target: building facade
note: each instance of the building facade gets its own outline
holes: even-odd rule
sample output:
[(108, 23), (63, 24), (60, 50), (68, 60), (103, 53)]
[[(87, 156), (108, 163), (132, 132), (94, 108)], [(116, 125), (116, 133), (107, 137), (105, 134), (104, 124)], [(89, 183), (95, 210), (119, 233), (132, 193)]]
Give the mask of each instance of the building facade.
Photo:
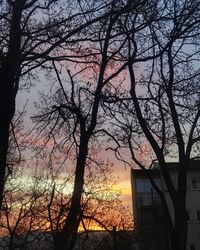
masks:
[[(168, 233), (165, 226), (165, 218), (161, 202), (159, 197), (152, 187), (149, 180), (141, 169), (133, 169), (131, 173), (132, 197), (133, 201), (133, 209), (135, 228), (138, 234), (140, 250), (165, 250), (170, 249)], [(187, 250), (200, 250), (200, 161), (192, 161), (188, 170), (187, 187), (187, 197), (186, 201), (187, 211), (188, 234), (187, 245)], [(173, 217), (173, 209), (170, 203), (170, 199), (159, 169), (158, 165), (154, 163), (154, 166), (151, 170), (151, 176), (156, 183), (164, 193), (169, 206), (171, 216)], [(168, 165), (170, 175), (175, 186), (177, 182), (177, 163), (170, 162)]]

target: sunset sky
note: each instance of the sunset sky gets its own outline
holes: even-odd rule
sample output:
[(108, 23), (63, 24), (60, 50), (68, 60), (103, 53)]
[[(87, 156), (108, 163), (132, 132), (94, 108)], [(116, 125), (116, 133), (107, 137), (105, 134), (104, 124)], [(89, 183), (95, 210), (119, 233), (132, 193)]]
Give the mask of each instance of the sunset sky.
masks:
[[(106, 151), (103, 155), (104, 158), (110, 160), (111, 163), (113, 163), (113, 176), (117, 178), (119, 183), (115, 186), (116, 190), (121, 190), (122, 195), (121, 199), (126, 207), (127, 204), (129, 206), (131, 213), (132, 211), (132, 203), (131, 192), (130, 173), (130, 169), (129, 167), (125, 167), (123, 163), (117, 160), (116, 159), (113, 153), (109, 151)], [(25, 118), (25, 127), (30, 128), (33, 126), (30, 117), (36, 114), (37, 114), (37, 112), (34, 107), (34, 102), (38, 100), (39, 91), (40, 92), (41, 92), (45, 90), (45, 86), (46, 82), (40, 82), (36, 88), (31, 88), (28, 92), (24, 90), (23, 90), (18, 94), (16, 103), (19, 111), (22, 110), (26, 102), (28, 101), (28, 103), (26, 107), (27, 112)]]
[[(100, 249), (143, 249), (149, 248), (181, 250), (194, 249), (200, 243), (194, 241), (195, 232), (200, 221), (200, 205), (189, 199), (199, 189), (198, 178), (195, 173), (198, 164), (200, 146), (200, 1), (181, 0), (157, 1), (110, 0), (104, 1), (26, 0), (0, 0), (0, 23), (1, 27), (0, 46), (0, 222), (0, 248), (29, 247), (33, 243), (43, 250), (46, 241), (55, 250), (75, 249), (92, 247)], [(109, 233), (109, 237), (95, 237)]]

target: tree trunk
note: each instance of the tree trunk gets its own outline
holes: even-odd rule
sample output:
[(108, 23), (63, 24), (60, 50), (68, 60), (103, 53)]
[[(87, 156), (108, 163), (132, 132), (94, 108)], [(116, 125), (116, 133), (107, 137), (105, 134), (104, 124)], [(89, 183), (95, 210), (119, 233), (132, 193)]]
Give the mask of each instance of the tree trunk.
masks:
[[(0, 101), (0, 120), (1, 118), (0, 127), (0, 211), (2, 206), (4, 187), (5, 182), (5, 178), (7, 159), (8, 144), (9, 134), (9, 125), (10, 123), (8, 119), (5, 119), (8, 117), (5, 117), (6, 109), (6, 107), (4, 112), (3, 108), (4, 106), (1, 105), (1, 100)], [(1, 96), (0, 98), (1, 99)]]
[(10, 25), (9, 38), (8, 51), (6, 55), (3, 55), (3, 51), (0, 60), (0, 120), (1, 118), (0, 125), (0, 211), (2, 205), (4, 188), (5, 182), (5, 177), (7, 161), (7, 157), (9, 136), (9, 128), (10, 124), (15, 112), (15, 99), (18, 88), (19, 77), (18, 72), (20, 68), (20, 61), (21, 33), (21, 29), (20, 25), (23, 8), (25, 2), (22, 0), (18, 0), (13, 3), (12, 10), (12, 17)]
[[(174, 213), (174, 219), (172, 218), (172, 214), (170, 213), (169, 208), (164, 195), (163, 193), (159, 194), (160, 196), (165, 215), (165, 222), (168, 233), (168, 237), (167, 235), (170, 250), (186, 250), (187, 238), (187, 227), (186, 206), (186, 196), (187, 190), (186, 179), (187, 181), (186, 174), (186, 168), (181, 167), (183, 168), (180, 170), (184, 170), (184, 171), (181, 176), (181, 180), (179, 182), (179, 186), (178, 191), (176, 191), (175, 197), (174, 201), (171, 199), (173, 203)], [(183, 165), (184, 166), (188, 165), (186, 161)]]
[(186, 222), (184, 225), (181, 221), (180, 223), (176, 223), (174, 230), (173, 235), (171, 238), (171, 249), (174, 250), (186, 250), (187, 240), (187, 226)]
[(8, 74), (12, 75), (12, 70), (7, 69), (6, 72), (0, 72), (0, 78), (4, 80), (4, 82), (0, 81), (0, 120), (1, 118), (0, 125), (0, 211), (2, 205), (4, 188), (5, 182), (5, 177), (7, 165), (7, 158), (9, 143), (9, 127), (15, 112), (15, 96), (16, 94), (14, 90), (13, 92), (13, 85), (15, 82), (14, 77), (13, 79), (9, 79)]
[(88, 148), (88, 141), (86, 138), (82, 138), (80, 143), (79, 150), (79, 154), (77, 160), (75, 175), (74, 188), (72, 196), (71, 206), (68, 214), (67, 219), (61, 232), (60, 232), (54, 236), (54, 249), (57, 250), (71, 250), (74, 248), (75, 242), (75, 238), (76, 238), (82, 212), (81, 211), (81, 199), (83, 190), (85, 166)]
[(172, 242), (172, 250), (186, 250), (187, 238), (187, 226), (186, 213), (186, 209), (184, 203), (179, 201), (180, 202), (177, 202), (175, 210), (175, 219), (174, 232)]
[(5, 80), (5, 82), (0, 82), (0, 120), (1, 118), (0, 125), (0, 211), (2, 205), (4, 188), (5, 182), (5, 178), (7, 163), (7, 157), (9, 142), (9, 129), (11, 121), (14, 115), (15, 109), (15, 95), (13, 96), (12, 90), (8, 87), (9, 85), (9, 81), (6, 81), (6, 76), (10, 73), (4, 74), (4, 72), (0, 72), (0, 78)]

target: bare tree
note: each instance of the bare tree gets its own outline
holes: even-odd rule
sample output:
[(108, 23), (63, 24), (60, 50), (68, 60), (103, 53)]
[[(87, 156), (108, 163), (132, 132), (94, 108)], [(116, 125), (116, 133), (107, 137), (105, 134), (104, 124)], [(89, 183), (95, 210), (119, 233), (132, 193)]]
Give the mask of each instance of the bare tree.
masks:
[[(36, 245), (38, 249), (53, 249), (53, 237), (61, 231), (69, 213), (71, 198), (71, 193), (68, 187), (72, 186), (73, 177), (70, 173), (68, 179), (66, 176), (66, 167), (64, 166), (58, 170), (56, 177), (54, 172), (51, 175), (52, 169), (47, 161), (46, 169), (43, 161), (38, 165), (43, 164), (43, 168), (39, 169), (31, 163), (31, 167), (20, 165), (14, 168), (12, 175), (9, 175), (6, 185), (2, 210), (0, 227), (2, 238), (1, 243), (1, 247), (11, 250), (28, 247), (33, 250)], [(121, 204), (120, 197), (120, 191), (115, 189), (112, 185), (116, 185), (116, 180), (112, 178), (110, 164), (105, 164), (102, 162), (99, 168), (90, 164), (90, 171), (86, 174), (85, 181), (85, 186), (81, 202), (81, 212), (80, 219), (82, 231), (74, 240), (74, 245), (81, 247), (83, 238), (88, 241), (87, 235), (94, 229), (101, 228), (112, 234), (112, 226), (117, 226), (118, 230), (130, 229), (132, 225), (132, 218), (129, 211)], [(24, 183), (28, 183), (25, 188)]]
[[(138, 38), (135, 34), (131, 36), (127, 33), (130, 42), (128, 50), (129, 57), (128, 62), (128, 70), (130, 78), (130, 95), (122, 93), (121, 99), (118, 93), (107, 95), (107, 103), (113, 103), (119, 101), (119, 111), (116, 110), (113, 104), (108, 105), (117, 121), (119, 135), (117, 139), (129, 148), (133, 162), (143, 170), (160, 196), (164, 208), (171, 240), (172, 249), (186, 250), (187, 237), (186, 204), (187, 184), (187, 171), (192, 160), (199, 157), (199, 122), (200, 115), (199, 96), (199, 69), (198, 65), (199, 59), (199, 1), (194, 2), (182, 1), (159, 1), (151, 6), (154, 10), (154, 16), (150, 17), (158, 20), (150, 24), (151, 38), (159, 47), (153, 49), (152, 55), (156, 52), (157, 48), (161, 52), (159, 57), (156, 56), (144, 64), (136, 62), (139, 54)], [(169, 204), (166, 200), (166, 196), (152, 180), (150, 170), (154, 161), (159, 162), (159, 167), (167, 189), (173, 208), (173, 213), (170, 213)], [(173, 157), (178, 160), (177, 177), (177, 183), (172, 182), (167, 164), (167, 160)], [(147, 159), (145, 163), (139, 156), (138, 152), (145, 144), (148, 149), (150, 154), (146, 154)], [(156, 19), (162, 9), (165, 19)], [(136, 70), (140, 67), (145, 70)]]
[[(81, 249), (85, 246), (92, 244), (92, 239), (90, 236), (94, 230), (103, 230), (112, 237), (112, 230), (114, 226), (119, 230), (124, 230), (126, 229), (131, 230), (132, 226), (132, 217), (129, 210), (123, 205), (120, 199), (121, 194), (119, 190), (115, 190), (114, 184), (117, 184), (111, 175), (110, 165), (101, 163), (101, 168), (96, 165), (90, 166), (90, 171), (86, 170), (87, 174), (85, 176), (85, 183), (80, 206), (81, 211), (79, 214), (79, 222), (78, 226), (80, 231), (77, 235), (73, 235), (72, 239), (75, 249)], [(62, 230), (69, 215), (71, 198), (71, 194), (66, 195), (64, 190), (59, 190), (56, 184), (53, 189), (52, 195), (48, 206), (52, 237), (55, 237)], [(73, 181), (69, 180), (68, 185)], [(97, 242), (102, 240), (100, 237)]]
[[(49, 69), (47, 61), (69, 59), (73, 48), (69, 49), (69, 45), (82, 40), (89, 40), (89, 34), (84, 33), (80, 34), (84, 29), (109, 15), (109, 7), (110, 3), (103, 3), (99, 4), (91, 1), (91, 5), (84, 1), (70, 2), (65, 2), (54, 0), (45, 1), (39, 0), (22, 0), (14, 1), (8, 0), (0, 1), (0, 24), (1, 28), (0, 43), (0, 114), (1, 119), (0, 130), (0, 196), (0, 208), (2, 203), (4, 183), (5, 182), (6, 162), (8, 146), (9, 129), (15, 110), (15, 99), (19, 89), (24, 87), (28, 88), (32, 84), (36, 77), (36, 68)], [(81, 56), (76, 57), (81, 58)]]
[[(80, 222), (81, 208), (81, 200), (83, 192), (85, 170), (89, 160), (95, 161), (94, 157), (92, 157), (92, 143), (96, 143), (99, 134), (106, 134), (107, 131), (99, 129), (101, 124), (103, 121), (103, 112), (101, 115), (100, 108), (102, 91), (105, 85), (119, 72), (123, 70), (124, 65), (121, 66), (114, 69), (114, 73), (112, 73), (107, 76), (113, 57), (123, 49), (124, 43), (120, 44), (112, 51), (108, 51), (109, 44), (114, 43), (114, 35), (115, 31), (114, 26), (120, 13), (118, 14), (115, 13), (115, 1), (113, 1), (112, 9), (111, 11), (112, 15), (103, 22), (97, 34), (99, 43), (96, 49), (98, 53), (97, 55), (89, 54), (85, 61), (84, 67), (81, 71), (89, 75), (91, 70), (92, 70), (95, 81), (89, 82), (79, 84), (76, 79), (77, 75), (68, 71), (71, 87), (70, 91), (67, 92), (62, 81), (56, 64), (54, 62), (53, 64), (60, 87), (53, 99), (46, 101), (47, 109), (43, 111), (41, 115), (37, 116), (37, 120), (47, 128), (47, 124), (53, 124), (48, 131), (48, 138), (53, 136), (54, 140), (59, 132), (64, 130), (65, 134), (63, 145), (68, 144), (68, 149), (73, 152), (75, 159), (75, 175), (73, 192), (68, 215), (62, 230), (54, 237), (55, 249), (73, 249), (74, 245), (74, 241), (73, 238), (76, 237), (78, 227)], [(91, 69), (91, 61), (93, 67)], [(89, 63), (87, 60), (89, 57)]]
[[(1, 247), (10, 250), (22, 248), (28, 246), (32, 246), (37, 244), (38, 249), (44, 249), (44, 247), (40, 248), (39, 246), (44, 242), (46, 226), (47, 221), (44, 215), (46, 210), (45, 203), (45, 196), (48, 191), (47, 187), (45, 185), (41, 186), (41, 178), (28, 176), (28, 171), (30, 176), (30, 170), (26, 167), (22, 167), (22, 163), (13, 170), (11, 175), (8, 177), (5, 189), (1, 215), (1, 221), (0, 228), (2, 236)], [(47, 241), (47, 249), (50, 245), (50, 236)], [(27, 179), (29, 179), (29, 184), (24, 188), (25, 183), (27, 183)], [(25, 179), (22, 182), (22, 176)]]
[[(77, 13), (61, 22), (61, 26), (52, 24), (45, 25), (39, 34), (33, 29), (31, 33), (27, 25), (27, 39), (24, 47), (20, 36), (17, 41), (21, 41), (11, 54), (8, 49), (7, 57), (28, 49), (28, 52), (20, 54), (12, 67), (6, 64), (2, 68), (2, 72), (12, 68), (12, 74), (5, 73), (4, 80), (15, 72), (15, 79), (19, 80), (19, 76), (23, 76), (31, 70), (41, 65), (45, 67), (50, 66), (54, 71), (60, 87), (52, 99), (44, 98), (42, 106), (48, 107), (36, 118), (40, 128), (45, 128), (46, 146), (52, 141), (55, 149), (64, 151), (73, 158), (75, 169), (74, 187), (68, 215), (61, 231), (55, 237), (55, 249), (73, 249), (74, 242), (81, 216), (81, 200), (84, 189), (84, 173), (89, 159), (95, 160), (92, 156), (91, 146), (94, 141), (101, 141), (99, 136), (106, 135), (111, 137), (120, 148), (119, 143), (108, 131), (105, 109), (101, 103), (112, 104), (121, 100), (121, 96), (111, 93), (116, 90), (120, 93), (120, 89), (123, 85), (123, 78), (122, 71), (127, 68), (130, 74), (131, 84), (130, 96), (124, 98), (132, 103), (124, 106), (122, 118), (130, 113), (140, 127), (134, 127), (134, 121), (129, 122), (129, 118), (125, 118), (129, 123), (124, 125), (129, 136), (124, 140), (130, 147), (133, 160), (142, 167), (135, 157), (130, 138), (134, 135), (143, 134), (147, 139), (158, 161), (173, 203), (175, 211), (175, 228), (168, 212), (168, 220), (174, 249), (183, 250), (185, 242), (179, 239), (176, 244), (174, 234), (177, 239), (186, 238), (185, 203), (186, 192), (185, 188), (187, 167), (191, 150), (194, 142), (198, 141), (198, 137), (194, 138), (194, 134), (198, 133), (197, 128), (199, 115), (197, 102), (190, 102), (182, 97), (189, 96), (182, 93), (198, 75), (198, 71), (191, 73), (190, 66), (194, 60), (198, 60), (199, 18), (199, 9), (198, 2), (192, 3), (185, 1), (112, 1), (107, 4), (96, 6), (90, 11), (81, 10), (81, 19)], [(166, 167), (165, 146), (175, 141), (178, 149), (180, 166), (178, 190), (174, 187)], [(181, 120), (177, 108), (185, 111), (190, 104), (196, 111), (195, 123), (192, 124), (187, 149), (185, 147), (183, 132), (187, 126), (179, 125), (184, 121), (190, 122), (188, 117)], [(68, 71), (70, 90), (65, 87), (59, 71), (59, 66), (55, 61), (67, 59), (77, 63), (77, 67), (81, 74), (75, 74), (74, 70)], [(18, 1), (9, 5), (14, 14), (16, 9), (16, 15), (35, 6), (40, 9), (34, 0), (30, 2)], [(13, 104), (16, 91), (7, 105), (2, 106), (13, 108), (3, 113), (2, 117), (10, 115), (10, 119), (2, 119), (8, 122), (0, 130), (5, 132), (2, 135), (7, 135), (9, 123), (14, 111)], [(7, 138), (5, 138), (1, 154), (3, 160), (1, 164), (5, 170), (7, 146)], [(135, 72), (138, 67), (147, 72), (146, 76), (138, 80)], [(157, 129), (158, 119), (161, 123), (162, 131), (159, 135), (163, 142), (157, 142)], [(153, 112), (153, 108), (157, 109), (160, 115), (154, 119), (146, 114)], [(64, 30), (68, 25), (75, 22), (78, 28)], [(193, 44), (195, 51), (193, 54), (185, 52)], [(140, 83), (143, 88), (139, 97), (136, 93)], [(19, 58), (23, 58), (20, 69), (17, 67)], [(66, 137), (62, 139), (59, 133), (64, 130)], [(167, 205), (164, 198), (160, 192), (167, 213)], [(11, 83), (13, 88), (18, 86), (13, 79)], [(194, 91), (194, 97), (198, 99), (198, 90)], [(174, 128), (175, 134), (167, 130), (166, 128)], [(120, 84), (112, 83), (113, 79), (117, 79)], [(46, 40), (44, 36), (43, 30), (47, 31)], [(189, 83), (187, 87), (182, 88), (185, 82)], [(43, 9), (48, 10), (52, 2)], [(32, 43), (32, 38), (36, 38), (36, 43)], [(91, 19), (91, 14), (95, 15), (95, 19)], [(6, 59), (8, 64), (14, 61)], [(19, 21), (15, 30), (19, 29)], [(52, 64), (44, 64), (50, 60)], [(65, 50), (70, 51), (67, 56)], [(79, 25), (82, 19), (84, 24)], [(3, 175), (2, 184), (5, 176), (3, 171)], [(84, 77), (85, 81), (79, 82)], [(121, 119), (117, 120), (122, 124)], [(168, 118), (172, 118), (170, 123)], [(154, 185), (158, 192), (158, 188)]]
[[(145, 5), (143, 1), (122, 3), (117, 1), (113, 1), (109, 17), (99, 24), (98, 31), (93, 38), (87, 43), (85, 42), (81, 45), (87, 50), (89, 45), (90, 51), (78, 65), (82, 69), (77, 73), (68, 70), (71, 90), (67, 90), (64, 84), (57, 64), (53, 61), (53, 66), (60, 86), (53, 98), (48, 99), (44, 95), (42, 105), (39, 106), (44, 110), (35, 119), (38, 123), (38, 128), (44, 130), (43, 134), (47, 137), (46, 146), (52, 137), (54, 148), (66, 148), (67, 155), (71, 151), (75, 157), (75, 175), (73, 192), (68, 215), (61, 232), (54, 236), (55, 249), (73, 249), (76, 235), (81, 216), (81, 198), (83, 194), (84, 180), (85, 171), (89, 159), (95, 160), (92, 156), (92, 143), (98, 143), (104, 135), (114, 138), (107, 130), (107, 122), (105, 116), (105, 111), (101, 104), (107, 97), (112, 99), (111, 93), (113, 86), (110, 81), (117, 78), (123, 85), (123, 77), (119, 74), (131, 63), (145, 62), (157, 58), (165, 51), (169, 44), (168, 41), (159, 51), (160, 45), (151, 35), (151, 24), (166, 18), (161, 15), (153, 17), (154, 5), (147, 1)], [(138, 37), (138, 51), (130, 58), (129, 46), (134, 35)], [(59, 135), (63, 129), (65, 134), (64, 139), (60, 140)], [(83, 82), (78, 83), (78, 76), (82, 78)], [(89, 71), (93, 72), (92, 77)], [(116, 140), (113, 141), (119, 146)], [(48, 108), (44, 109), (45, 105)]]

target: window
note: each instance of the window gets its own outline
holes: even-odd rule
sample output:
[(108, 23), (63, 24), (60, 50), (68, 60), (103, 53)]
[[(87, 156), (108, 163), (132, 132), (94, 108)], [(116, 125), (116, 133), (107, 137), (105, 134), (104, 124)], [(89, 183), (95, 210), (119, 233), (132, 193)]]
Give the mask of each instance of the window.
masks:
[(187, 221), (190, 221), (190, 211), (188, 209), (186, 212), (186, 217)]
[[(144, 178), (137, 178), (136, 181), (136, 189), (138, 193), (145, 193), (151, 195), (152, 186), (149, 180), (150, 179)], [(160, 188), (160, 180), (156, 178), (155, 177), (154, 181)]]
[(150, 193), (151, 195), (151, 188), (152, 188), (149, 180), (147, 179), (142, 178), (138, 178), (136, 181), (136, 188), (138, 193)]
[(193, 244), (190, 245), (190, 250), (195, 250), (195, 245)]
[(197, 189), (197, 183), (195, 177), (192, 177), (192, 187), (193, 189)]
[(196, 216), (198, 221), (200, 221), (200, 210), (196, 210)]
[(195, 189), (200, 189), (200, 178), (196, 176), (193, 176), (191, 180), (192, 184), (192, 188)]

